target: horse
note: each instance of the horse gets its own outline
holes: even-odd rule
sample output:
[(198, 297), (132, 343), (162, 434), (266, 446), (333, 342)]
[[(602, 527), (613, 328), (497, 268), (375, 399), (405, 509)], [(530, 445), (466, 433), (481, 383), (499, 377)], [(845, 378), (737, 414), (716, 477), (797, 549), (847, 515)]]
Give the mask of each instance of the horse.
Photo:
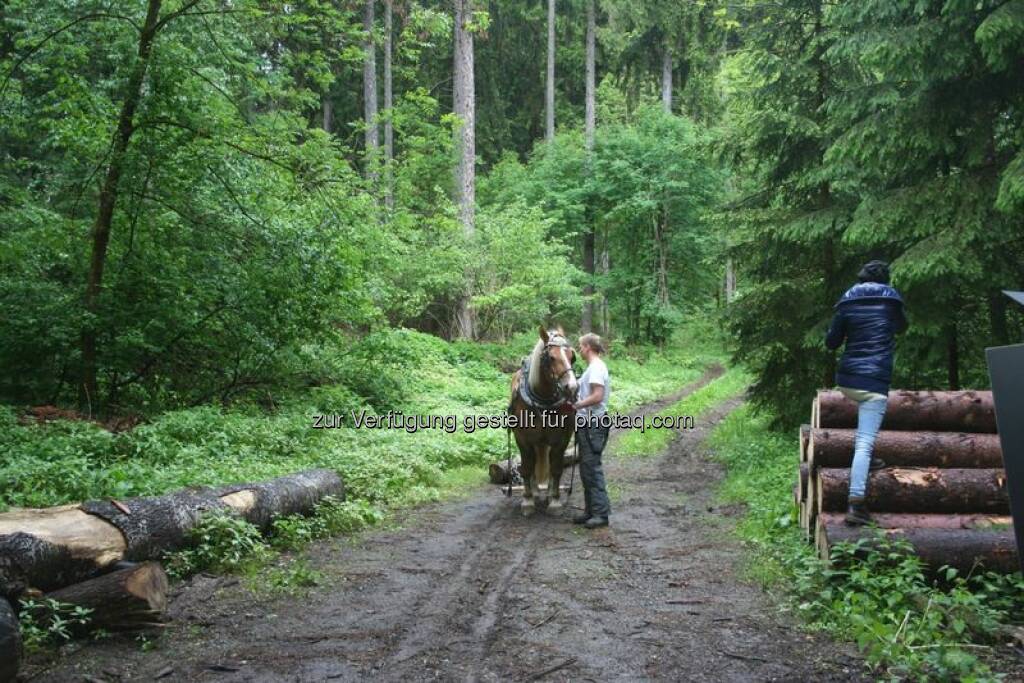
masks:
[(575, 428), (575, 417), (571, 406), (578, 389), (577, 379), (573, 370), (575, 353), (561, 328), (549, 330), (542, 326), (539, 331), (540, 337), (530, 355), (525, 358), (522, 367), (514, 374), (511, 385), (511, 396), (508, 413), (516, 425), (512, 430), (521, 458), (520, 470), (524, 485), (523, 497), (520, 508), (523, 515), (528, 516), (534, 513), (534, 498), (541, 500), (540, 482), (547, 480), (548, 510), (552, 512), (559, 510), (562, 506), (559, 486), (563, 470), (563, 457)]

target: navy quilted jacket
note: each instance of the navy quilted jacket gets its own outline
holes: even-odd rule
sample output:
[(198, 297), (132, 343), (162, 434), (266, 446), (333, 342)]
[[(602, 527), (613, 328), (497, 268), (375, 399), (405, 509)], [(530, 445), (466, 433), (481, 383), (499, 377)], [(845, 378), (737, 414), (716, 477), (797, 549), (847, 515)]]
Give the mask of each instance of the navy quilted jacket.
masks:
[(895, 343), (894, 336), (907, 328), (903, 301), (898, 291), (889, 285), (868, 282), (855, 284), (837, 301), (835, 314), (824, 341), (829, 349), (837, 349), (845, 342), (845, 348), (835, 376), (837, 385), (887, 394), (891, 381)]

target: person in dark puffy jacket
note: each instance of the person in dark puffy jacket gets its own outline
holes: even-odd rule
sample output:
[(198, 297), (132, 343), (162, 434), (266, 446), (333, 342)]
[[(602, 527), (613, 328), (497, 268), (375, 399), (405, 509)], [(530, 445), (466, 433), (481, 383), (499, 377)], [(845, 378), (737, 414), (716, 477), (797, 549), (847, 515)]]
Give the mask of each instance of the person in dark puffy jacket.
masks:
[(869, 470), (885, 464), (872, 458), (873, 446), (884, 416), (892, 373), (896, 334), (903, 332), (907, 327), (903, 301), (898, 291), (889, 285), (889, 266), (883, 261), (870, 261), (858, 272), (858, 283), (846, 291), (835, 306), (836, 311), (825, 338), (826, 346), (832, 351), (846, 343), (835, 377), (836, 383), (845, 396), (859, 403), (854, 457), (850, 477), (847, 524), (862, 525), (870, 522), (865, 500)]

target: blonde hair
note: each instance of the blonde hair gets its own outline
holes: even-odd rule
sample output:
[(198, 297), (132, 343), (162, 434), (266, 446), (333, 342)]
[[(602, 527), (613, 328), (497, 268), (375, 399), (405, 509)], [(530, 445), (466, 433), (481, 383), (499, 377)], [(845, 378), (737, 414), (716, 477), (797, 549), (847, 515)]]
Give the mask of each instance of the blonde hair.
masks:
[(578, 343), (581, 345), (585, 345), (589, 347), (599, 354), (604, 354), (606, 350), (603, 340), (597, 334), (591, 333), (587, 333), (579, 338)]

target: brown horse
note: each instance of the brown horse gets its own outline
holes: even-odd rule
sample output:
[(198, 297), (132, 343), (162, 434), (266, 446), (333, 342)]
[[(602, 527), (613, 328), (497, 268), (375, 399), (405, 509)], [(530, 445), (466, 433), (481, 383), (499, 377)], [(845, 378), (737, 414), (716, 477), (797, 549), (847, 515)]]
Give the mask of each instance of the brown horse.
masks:
[(509, 414), (515, 417), (518, 427), (512, 431), (521, 457), (521, 473), (524, 483), (524, 492), (521, 507), (522, 515), (533, 514), (535, 497), (542, 501), (540, 483), (547, 481), (548, 509), (554, 511), (562, 507), (559, 487), (563, 469), (563, 456), (574, 431), (574, 417), (572, 406), (578, 387), (573, 369), (574, 351), (561, 328), (550, 331), (541, 326), (539, 340), (519, 371), (513, 377)]

